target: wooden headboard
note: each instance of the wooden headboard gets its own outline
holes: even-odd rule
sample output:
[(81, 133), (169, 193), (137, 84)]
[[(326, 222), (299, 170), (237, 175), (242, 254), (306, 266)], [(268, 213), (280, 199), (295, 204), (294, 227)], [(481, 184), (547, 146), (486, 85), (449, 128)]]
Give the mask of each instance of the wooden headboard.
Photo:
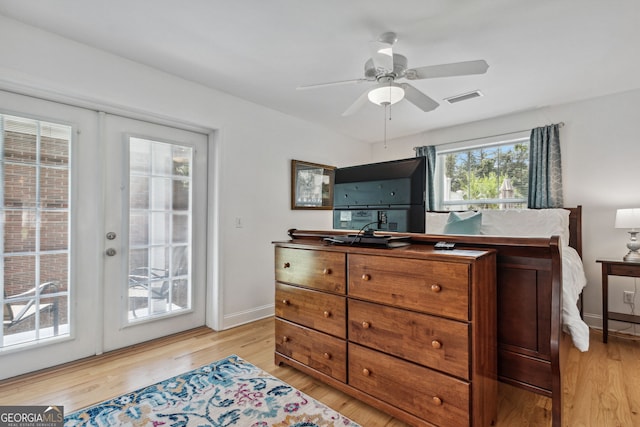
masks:
[(570, 211), (569, 222), (569, 227), (570, 237), (569, 246), (573, 247), (578, 253), (582, 258), (582, 206), (578, 205), (577, 207), (571, 208), (564, 208)]

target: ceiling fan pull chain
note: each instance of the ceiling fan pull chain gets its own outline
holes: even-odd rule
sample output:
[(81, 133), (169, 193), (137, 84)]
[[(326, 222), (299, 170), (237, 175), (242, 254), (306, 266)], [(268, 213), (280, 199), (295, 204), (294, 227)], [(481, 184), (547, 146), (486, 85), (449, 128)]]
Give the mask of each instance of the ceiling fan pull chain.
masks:
[[(390, 110), (390, 106), (389, 104), (385, 104), (384, 113), (385, 117), (384, 118), (384, 149), (387, 149), (387, 111), (388, 107)], [(389, 115), (389, 120), (390, 118), (390, 113)]]

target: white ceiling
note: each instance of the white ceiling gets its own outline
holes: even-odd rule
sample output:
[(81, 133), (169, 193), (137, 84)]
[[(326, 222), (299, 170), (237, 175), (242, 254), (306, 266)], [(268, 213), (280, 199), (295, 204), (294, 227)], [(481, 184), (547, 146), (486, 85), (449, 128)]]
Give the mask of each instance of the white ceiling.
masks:
[[(408, 135), (431, 129), (634, 89), (640, 87), (640, 1), (636, 0), (317, 0), (32, 0), (28, 1), (0, 0), (0, 14), (274, 109), (316, 123), (366, 142), (383, 140), (384, 108), (370, 104), (351, 117), (341, 115), (371, 83), (335, 86), (303, 91), (295, 90), (300, 85), (361, 78), (365, 61), (370, 57), (368, 43), (389, 30), (399, 35), (393, 50), (408, 57), (409, 67), (482, 59), (489, 63), (487, 74), (414, 81), (410, 82), (442, 105), (426, 114), (405, 100), (391, 107), (392, 120), (387, 123), (387, 139)], [(485, 96), (450, 105), (442, 99), (479, 89)]]

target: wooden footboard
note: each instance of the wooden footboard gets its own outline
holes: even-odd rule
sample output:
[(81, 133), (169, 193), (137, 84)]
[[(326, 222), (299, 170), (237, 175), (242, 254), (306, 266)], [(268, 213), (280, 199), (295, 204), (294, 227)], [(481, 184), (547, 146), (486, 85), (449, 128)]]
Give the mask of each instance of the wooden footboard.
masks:
[[(498, 330), (498, 373), (500, 381), (540, 394), (551, 397), (553, 426), (561, 426), (562, 395), (561, 358), (562, 269), (560, 240), (557, 235), (548, 239), (528, 238), (509, 238), (482, 236), (447, 236), (447, 241), (454, 241), (459, 247), (480, 248), (492, 248), (497, 250)], [(416, 239), (432, 242), (442, 240), (442, 236), (425, 236)]]
[[(411, 242), (429, 244), (444, 240), (455, 243), (460, 248), (497, 249), (498, 335), (498, 373), (500, 381), (540, 394), (551, 397), (553, 426), (561, 427), (562, 389), (561, 364), (567, 345), (562, 343), (562, 271), (560, 238), (556, 235), (549, 238), (530, 238), (483, 236), (437, 235), (402, 233), (388, 233), (396, 235), (411, 236)], [(570, 208), (570, 244), (581, 256), (581, 207)], [(289, 235), (295, 239), (316, 239), (331, 235), (349, 234), (354, 231), (312, 231), (290, 230)]]

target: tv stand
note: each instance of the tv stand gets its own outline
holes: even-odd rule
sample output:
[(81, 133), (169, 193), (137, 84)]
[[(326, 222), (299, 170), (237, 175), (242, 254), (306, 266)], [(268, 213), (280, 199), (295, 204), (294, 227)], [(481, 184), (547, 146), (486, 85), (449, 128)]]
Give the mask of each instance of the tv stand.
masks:
[(433, 245), (417, 244), (394, 250), (343, 245), (329, 245), (318, 240), (297, 241), (275, 242), (275, 301), (275, 363), (289, 365), (411, 425), (423, 427), (436, 425), (476, 427), (492, 426), (497, 420), (497, 335), (496, 252), (492, 250), (470, 250), (434, 251)]

